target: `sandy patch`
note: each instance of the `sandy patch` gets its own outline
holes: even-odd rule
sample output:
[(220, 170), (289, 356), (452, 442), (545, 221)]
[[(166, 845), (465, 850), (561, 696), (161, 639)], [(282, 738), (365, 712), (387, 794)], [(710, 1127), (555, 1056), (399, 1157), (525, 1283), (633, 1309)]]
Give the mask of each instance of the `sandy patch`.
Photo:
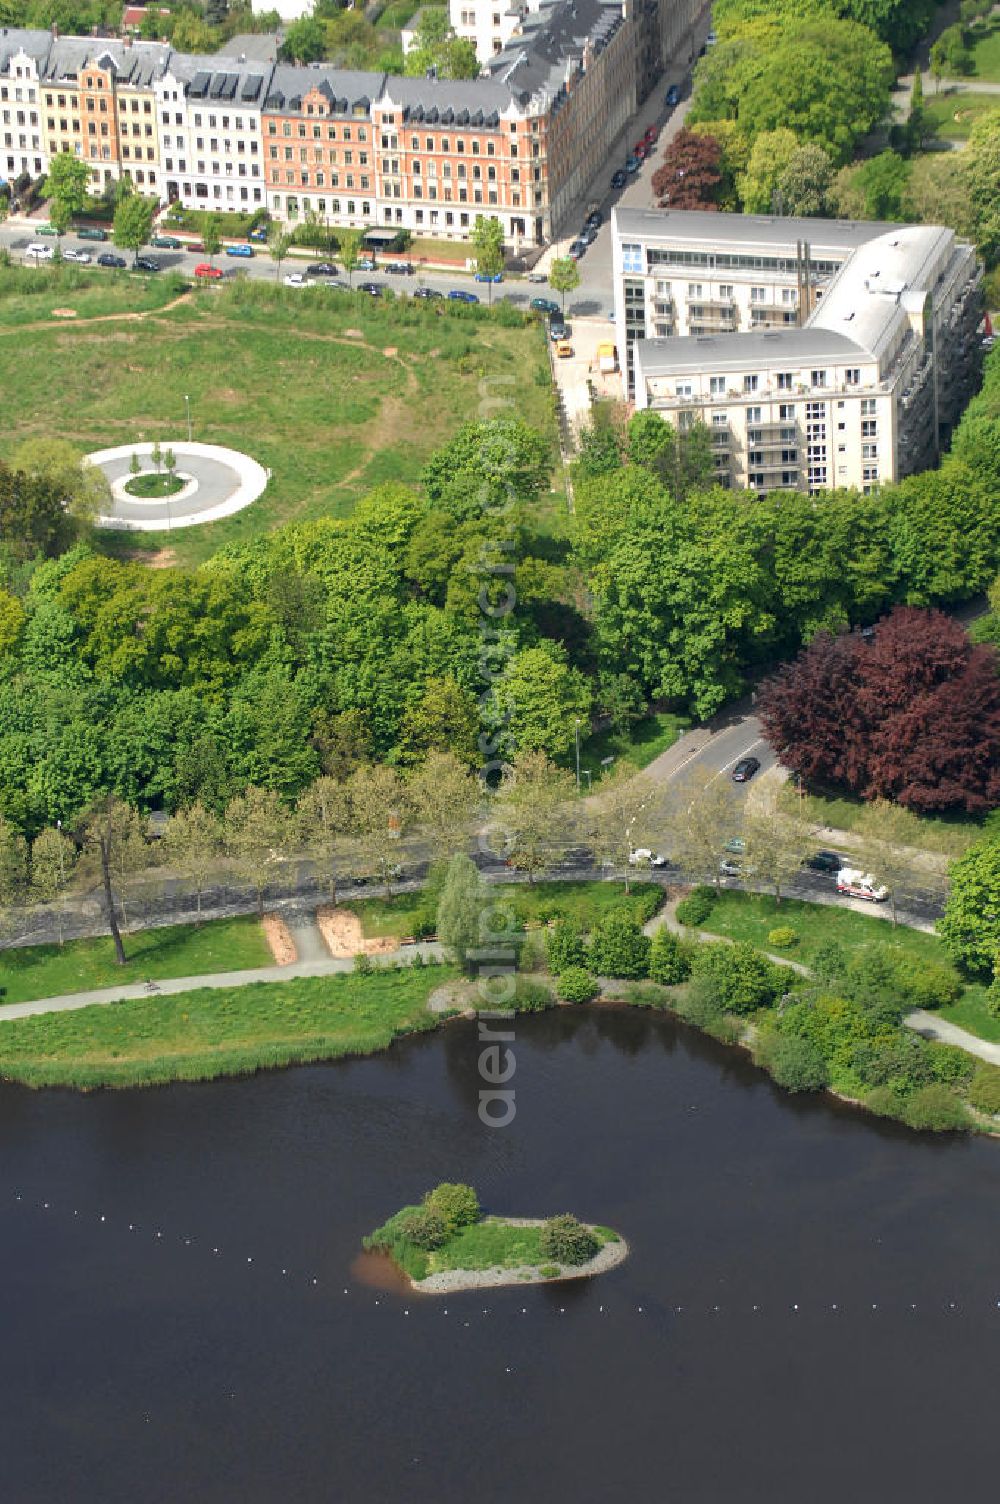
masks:
[(152, 569), (163, 569), (173, 566), (177, 561), (176, 551), (172, 548), (164, 548), (159, 550), (149, 550), (135, 549), (125, 551), (124, 555), (128, 560), (145, 566)]
[(77, 317), (77, 310), (70, 308), (56, 308), (51, 311), (51, 317), (58, 318), (68, 319)]
[(389, 358), (398, 356), (398, 347), (389, 346), (384, 348), (382, 352), (384, 357)]
[(271, 913), (264, 916), (262, 922), (265, 937), (276, 965), (282, 966), (294, 963), (298, 958), (295, 944), (285, 920), (276, 914)]
[(464, 979), (457, 979), (433, 989), (427, 1003), (427, 1010), (438, 1015), (466, 1008), (478, 984)]
[(365, 939), (361, 922), (357, 915), (347, 910), (336, 907), (325, 906), (316, 911), (316, 920), (327, 947), (334, 958), (348, 958), (360, 953), (377, 954), (389, 952), (398, 948), (399, 940), (393, 936), (370, 939)]
[(345, 338), (355, 338), (364, 339), (364, 335), (363, 331), (356, 329), (347, 329), (342, 332)]

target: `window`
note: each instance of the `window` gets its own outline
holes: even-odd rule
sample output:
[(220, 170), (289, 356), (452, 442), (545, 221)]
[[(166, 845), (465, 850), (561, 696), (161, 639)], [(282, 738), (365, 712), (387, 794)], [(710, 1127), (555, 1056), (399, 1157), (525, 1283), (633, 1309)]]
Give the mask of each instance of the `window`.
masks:
[(860, 369), (854, 368), (845, 370), (845, 384), (848, 386), (860, 386), (861, 374)]
[(796, 289), (786, 288), (782, 290), (782, 303), (787, 306), (795, 306), (797, 299), (797, 294)]
[(878, 460), (878, 447), (877, 443), (862, 443), (862, 460)]
[(862, 475), (864, 483), (868, 484), (878, 482), (879, 478), (878, 465), (864, 466)]
[(767, 288), (759, 286), (752, 286), (750, 292), (751, 303), (761, 303), (766, 302)]
[(877, 411), (877, 406), (876, 399), (870, 398), (861, 400), (861, 416), (875, 416)]
[(748, 424), (758, 423), (762, 422), (762, 408), (758, 406), (754, 407), (748, 407), (746, 410), (746, 420)]
[(827, 372), (824, 370), (813, 370), (810, 375), (810, 382), (813, 387), (822, 388), (826, 386), (827, 380)]
[(721, 301), (732, 301), (734, 294), (734, 289), (733, 285), (720, 284), (718, 291), (718, 296)]
[(746, 374), (743, 379), (743, 389), (745, 393), (752, 393), (758, 391), (759, 382), (759, 378), (757, 374)]
[(777, 387), (779, 391), (791, 391), (793, 382), (792, 379), (792, 373), (788, 372), (779, 372), (777, 375)]
[(622, 243), (622, 260), (623, 272), (627, 274), (640, 274), (644, 271), (642, 256), (642, 247), (638, 244)]
[(703, 295), (703, 284), (688, 284), (688, 299), (701, 299)]
[(726, 392), (726, 378), (722, 376), (712, 376), (710, 379), (710, 393), (714, 396), (724, 396)]
[(878, 430), (877, 420), (862, 420), (861, 426), (862, 438), (876, 438)]
[(693, 394), (693, 388), (690, 381), (679, 381), (675, 383), (675, 396), (682, 399), (691, 398)]
[(824, 420), (826, 415), (825, 404), (821, 402), (808, 402), (806, 405), (806, 416), (807, 420)]

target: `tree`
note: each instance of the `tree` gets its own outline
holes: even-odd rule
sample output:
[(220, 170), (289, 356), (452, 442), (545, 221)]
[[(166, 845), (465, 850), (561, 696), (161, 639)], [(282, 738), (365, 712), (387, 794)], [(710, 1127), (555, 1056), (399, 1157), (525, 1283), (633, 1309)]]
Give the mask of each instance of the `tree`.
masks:
[(722, 1007), (731, 1012), (745, 1015), (771, 1005), (783, 992), (788, 973), (785, 968), (771, 962), (749, 942), (737, 942), (732, 945), (710, 943), (697, 945), (692, 954), (692, 975), (697, 978), (705, 978), (712, 987)]
[(215, 256), (219, 254), (222, 243), (220, 225), (218, 219), (213, 216), (204, 223), (201, 234), (203, 249), (209, 260), (209, 265), (213, 265)]
[(394, 870), (398, 863), (400, 841), (411, 812), (411, 807), (406, 790), (397, 772), (391, 768), (377, 765), (357, 769), (348, 780), (347, 787), (350, 800), (351, 833), (357, 840), (366, 871), (374, 870), (390, 892)]
[[(78, 527), (90, 525), (106, 509), (111, 497), (110, 485), (102, 470), (88, 461), (80, 450), (64, 439), (40, 436), (23, 441), (13, 453), (13, 468), (44, 483), (54, 491), (60, 505)], [(0, 511), (0, 534), (7, 538), (7, 529)]]
[(494, 850), (507, 852), (510, 866), (528, 873), (530, 882), (547, 866), (557, 861), (568, 847), (571, 829), (570, 806), (575, 787), (572, 775), (554, 765), (541, 751), (525, 751), (517, 754), (512, 764), (505, 769), (495, 800), (491, 825), (492, 833), (502, 839), (494, 841)]
[(326, 45), (326, 36), (322, 21), (311, 15), (304, 15), (288, 24), (284, 32), (284, 39), (281, 49), (282, 59), (287, 62), (303, 64), (319, 61), (324, 57)]
[(797, 136), (785, 126), (771, 131), (761, 132), (754, 141), (745, 172), (737, 178), (737, 188), (746, 213), (783, 212), (783, 201), (779, 202), (779, 181), (799, 146)]
[(592, 698), (590, 687), (581, 672), (569, 665), (566, 649), (560, 644), (544, 638), (537, 646), (524, 649), (513, 656), (503, 677), (494, 687), (494, 701), (501, 720), (507, 727), (505, 743), (520, 750), (541, 751), (552, 757), (566, 757), (574, 746), (576, 722), (585, 730), (589, 725)]
[(682, 128), (665, 149), (662, 164), (652, 176), (651, 186), (660, 206), (681, 209), (710, 209), (716, 207), (716, 195), (722, 180), (722, 149), (717, 139), (709, 135)]
[(654, 847), (657, 835), (662, 827), (664, 792), (663, 787), (636, 776), (632, 766), (621, 764), (602, 780), (594, 797), (587, 801), (582, 817), (598, 861), (624, 873), (625, 891), (629, 892), (632, 858), (636, 847)]
[(350, 804), (346, 786), (335, 778), (325, 774), (319, 777), (300, 794), (295, 807), (299, 833), (305, 848), (327, 886), (331, 904), (336, 904), (338, 859), (343, 855), (345, 838), (350, 828)]
[(476, 815), (482, 800), (480, 785), (465, 763), (448, 751), (433, 751), (412, 775), (408, 785), (408, 793), (418, 825), (430, 844), (434, 859), (440, 861), (450, 859), (466, 847), (473, 833)]
[(465, 970), (469, 970), (473, 955), (481, 943), (480, 921), (484, 900), (483, 886), (478, 869), (467, 855), (460, 853), (450, 859), (437, 910), (437, 934), (455, 962)]
[(759, 1059), (780, 1086), (791, 1092), (816, 1091), (824, 1089), (829, 1083), (829, 1069), (822, 1051), (815, 1041), (804, 1036), (784, 1033), (779, 1030), (772, 1030), (760, 1038)]
[(870, 641), (858, 633), (837, 638), (820, 632), (794, 662), (783, 667), (761, 689), (757, 708), (764, 731), (785, 765), (805, 778), (842, 786), (868, 800), (886, 798), (913, 810), (960, 809), (979, 814), (1000, 804), (1000, 686), (996, 653), (989, 645), (971, 645), (962, 626), (940, 612), (899, 606), (879, 623)]
[(423, 762), (431, 752), (449, 752), (466, 767), (476, 765), (480, 761), (477, 740), (480, 727), (480, 717), (475, 697), (449, 676), (432, 676), (425, 681), (420, 697), (404, 714), (400, 729), (397, 758), (402, 766)]
[(626, 906), (607, 911), (592, 930), (589, 951), (589, 966), (599, 975), (629, 978), (642, 978), (648, 976), (651, 942)]
[(724, 782), (709, 771), (697, 766), (689, 770), (671, 786), (669, 791), (672, 856), (685, 874), (697, 880), (709, 879), (719, 887), (719, 863), (727, 841), (739, 833), (740, 815)]
[(567, 256), (554, 259), (549, 270), (549, 282), (551, 289), (561, 295), (563, 311), (565, 312), (565, 301), (567, 293), (571, 293), (580, 285), (581, 277), (580, 270), (576, 260), (572, 257)]
[(201, 924), (203, 890), (217, 869), (223, 849), (223, 832), (219, 818), (198, 801), (189, 806), (175, 811), (167, 823), (162, 836), (162, 847), (167, 861), (183, 874), (195, 888), (197, 904), (197, 925)]
[(4, 816), (0, 813), (0, 925), (8, 920), (11, 911), (24, 897), (28, 879), (27, 850), (25, 839)]
[(477, 1195), (473, 1187), (465, 1184), (442, 1182), (424, 1196), (424, 1204), (443, 1219), (450, 1235), (462, 1227), (475, 1225), (480, 1219), (481, 1213)]
[(917, 152), (921, 149), (926, 129), (926, 114), (923, 95), (922, 74), (919, 65), (914, 71), (910, 100), (909, 114), (907, 122), (907, 135), (910, 152)]
[(338, 229), (339, 254), (350, 285), (352, 285), (352, 276), (357, 267), (362, 236), (359, 231), (344, 229)]
[(830, 196), (839, 216), (863, 219), (901, 220), (904, 216), (903, 205), (909, 178), (909, 164), (894, 150), (887, 150), (855, 166), (844, 167), (834, 181)]
[(457, 37), (451, 25), (446, 10), (436, 8), (421, 11), (413, 45), (404, 58), (404, 71), (408, 76), (423, 77), (433, 70), (435, 76), (442, 78), (472, 79), (478, 76), (480, 68), (473, 44), (466, 39)]
[(470, 238), (474, 251), (477, 272), (489, 278), (489, 301), (492, 302), (492, 278), (502, 272), (504, 264), (504, 241), (502, 224), (496, 216), (485, 216), (477, 213), (473, 226)]
[(444, 509), (458, 522), (480, 521), (485, 517), (502, 516), (513, 504), (531, 504), (548, 490), (552, 463), (550, 447), (543, 436), (516, 417), (464, 422), (446, 444), (432, 454), (421, 471), (421, 482), (431, 507)]
[[(53, 199), (50, 204), (49, 221), (59, 238), (67, 232), (71, 225), (74, 212), (66, 201), (59, 199)], [(57, 239), (57, 243), (54, 249), (53, 260), (61, 262), (63, 258), (60, 244)]]
[(776, 902), (780, 904), (783, 885), (801, 872), (802, 864), (815, 843), (810, 823), (800, 815), (797, 809), (783, 810), (773, 790), (763, 795), (759, 792), (747, 801), (743, 823), (744, 853), (747, 870), (757, 879), (773, 886)]
[(0, 588), (0, 659), (13, 653), (21, 637), (27, 618), (19, 600), (8, 591)]
[[(141, 827), (136, 809), (114, 796), (107, 796), (95, 801), (79, 819), (76, 834), (82, 850), (81, 861), (85, 872), (89, 866), (96, 868), (102, 887), (105, 918), (114, 944), (117, 964), (124, 965), (127, 960), (120, 929), (127, 926), (123, 888), (129, 876), (144, 864), (147, 852), (141, 833)], [(118, 910), (119, 902), (122, 909), (122, 926), (119, 925)]]
[(136, 194), (122, 199), (115, 209), (113, 225), (113, 240), (116, 247), (132, 251), (134, 259), (152, 236), (153, 218), (156, 202)]
[(194, 55), (199, 54), (212, 53), (218, 45), (217, 35), (201, 16), (192, 9), (181, 9), (176, 14), (170, 40), (175, 51)]
[(279, 278), (282, 261), (286, 258), (292, 243), (292, 238), (289, 234), (283, 233), (278, 225), (272, 225), (268, 233), (267, 246), (268, 254), (275, 263), (276, 267), (276, 280)]
[[(877, 799), (861, 811), (854, 829), (861, 838), (864, 866), (874, 874), (878, 882), (888, 888), (893, 928), (897, 923), (897, 903), (898, 889), (914, 878), (913, 828), (915, 821), (909, 811), (884, 799)], [(924, 884), (932, 880), (932, 873), (921, 873)]]
[(51, 158), (45, 187), (50, 201), (50, 219), (56, 223), (52, 217), (53, 209), (61, 217), (65, 216), (62, 227), (67, 228), (71, 218), (81, 213), (86, 205), (90, 183), (90, 169), (88, 163), (68, 152), (61, 152)]
[(255, 889), (259, 917), (263, 917), (263, 896), (272, 870), (283, 858), (288, 839), (290, 822), (288, 813), (276, 791), (251, 786), (227, 804), (223, 829), (224, 846), (239, 876)]
[(571, 1214), (561, 1214), (547, 1220), (541, 1228), (539, 1236), (539, 1248), (542, 1258), (564, 1265), (576, 1266), (585, 1263), (597, 1253), (599, 1245), (596, 1235)]
[(582, 929), (576, 920), (562, 915), (547, 930), (545, 935), (546, 957), (550, 971), (557, 975), (568, 969), (586, 969), (588, 959)]
[(938, 922), (938, 928), (953, 959), (975, 971), (989, 975), (1000, 961), (1000, 837), (991, 835), (975, 844), (949, 868), (950, 888), (943, 916)]
[(690, 961), (679, 937), (665, 926), (661, 925), (652, 936), (648, 970), (650, 979), (662, 985), (675, 986), (686, 980), (690, 974)]
[(833, 177), (833, 168), (829, 155), (822, 146), (812, 143), (798, 145), (778, 174), (776, 186), (782, 202), (782, 213), (798, 216), (816, 216), (824, 214), (827, 208), (827, 198)]
[[(34, 901), (50, 904), (62, 898), (76, 864), (76, 846), (59, 828), (47, 827), (38, 833), (31, 844), (29, 893)], [(64, 907), (61, 901), (57, 910), (57, 919), (60, 945), (64, 944)]]

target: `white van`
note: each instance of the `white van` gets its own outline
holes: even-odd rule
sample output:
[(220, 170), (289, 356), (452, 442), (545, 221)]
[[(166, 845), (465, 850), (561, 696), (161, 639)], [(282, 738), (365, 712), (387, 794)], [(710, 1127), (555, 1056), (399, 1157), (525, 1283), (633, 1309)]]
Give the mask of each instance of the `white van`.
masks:
[(850, 867), (842, 867), (837, 876), (837, 892), (875, 902), (883, 902), (889, 897), (889, 891), (885, 886), (878, 883), (872, 875)]
[(26, 257), (39, 261), (53, 259), (54, 252), (52, 247), (41, 243), (30, 243), (24, 253)]

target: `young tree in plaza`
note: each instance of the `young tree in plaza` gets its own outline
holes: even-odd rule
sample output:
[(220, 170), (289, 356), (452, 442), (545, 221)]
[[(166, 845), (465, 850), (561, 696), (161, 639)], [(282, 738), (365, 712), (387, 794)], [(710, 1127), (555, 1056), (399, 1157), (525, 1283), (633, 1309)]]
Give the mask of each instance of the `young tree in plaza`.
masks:
[(406, 789), (395, 769), (381, 765), (358, 768), (348, 780), (347, 789), (350, 801), (350, 833), (356, 840), (366, 868), (373, 870), (390, 891), (395, 868), (399, 865), (400, 843), (410, 816), (411, 808)]
[(748, 874), (773, 887), (776, 903), (780, 904), (783, 886), (798, 874), (814, 843), (810, 824), (795, 807), (783, 809), (774, 790), (760, 791), (748, 799), (742, 825), (742, 833), (745, 844), (744, 858)]
[(15, 904), (24, 897), (27, 881), (27, 847), (23, 836), (0, 813), (0, 930), (5, 928)]
[(220, 228), (217, 219), (213, 218), (206, 221), (201, 234), (202, 244), (210, 266), (214, 264), (214, 257), (220, 253), (222, 243)]
[(60, 828), (46, 826), (31, 843), (29, 890), (32, 900), (45, 904), (52, 904), (59, 900), (56, 911), (60, 945), (64, 944), (64, 919), (63, 896), (75, 868), (77, 856), (75, 845)]
[(565, 301), (567, 293), (571, 293), (580, 285), (581, 277), (579, 266), (574, 258), (567, 256), (553, 260), (549, 272), (549, 285), (553, 290), (561, 295), (563, 311), (565, 312)]
[(357, 267), (360, 252), (361, 234), (357, 230), (344, 229), (338, 231), (339, 254), (350, 286), (352, 283), (352, 276)]
[[(90, 867), (99, 879), (102, 887), (105, 919), (114, 944), (117, 963), (124, 966), (126, 958), (121, 932), (122, 927), (127, 927), (125, 892), (128, 879), (146, 862), (148, 851), (142, 838), (141, 823), (134, 807), (110, 794), (95, 801), (79, 820), (76, 833), (82, 849), (80, 861), (84, 871)], [(123, 922), (119, 924), (119, 903)]]
[(580, 826), (584, 839), (592, 845), (596, 860), (624, 873), (625, 892), (629, 893), (633, 854), (637, 848), (655, 849), (662, 835), (665, 800), (662, 787), (636, 775), (631, 765), (619, 764), (599, 785), (593, 797), (581, 807)]
[(46, 180), (46, 189), (50, 204), (50, 220), (58, 229), (57, 216), (63, 230), (67, 229), (73, 216), (80, 214), (86, 205), (90, 182), (90, 169), (87, 163), (69, 152), (61, 152), (52, 156)]
[(670, 788), (670, 812), (671, 854), (685, 874), (698, 880), (709, 879), (719, 886), (719, 865), (727, 840), (741, 836), (742, 816), (724, 779), (701, 767), (691, 769)]
[(272, 225), (267, 241), (268, 254), (275, 263), (275, 270), (276, 281), (280, 275), (281, 264), (287, 256), (292, 244), (292, 237), (282, 231), (279, 225)]
[(482, 794), (478, 780), (466, 764), (451, 752), (432, 751), (421, 766), (414, 771), (407, 786), (417, 823), (429, 844), (436, 861), (446, 860), (467, 848), (474, 832), (477, 813), (482, 801)]
[(477, 214), (470, 239), (475, 253), (476, 272), (489, 278), (489, 302), (492, 302), (492, 279), (502, 272), (504, 263), (504, 247), (503, 230), (500, 220), (496, 217)]
[(470, 954), (481, 944), (480, 921), (485, 896), (479, 872), (472, 860), (464, 852), (451, 856), (437, 908), (437, 928), (438, 938), (451, 954), (456, 963), (464, 969), (469, 966)]

